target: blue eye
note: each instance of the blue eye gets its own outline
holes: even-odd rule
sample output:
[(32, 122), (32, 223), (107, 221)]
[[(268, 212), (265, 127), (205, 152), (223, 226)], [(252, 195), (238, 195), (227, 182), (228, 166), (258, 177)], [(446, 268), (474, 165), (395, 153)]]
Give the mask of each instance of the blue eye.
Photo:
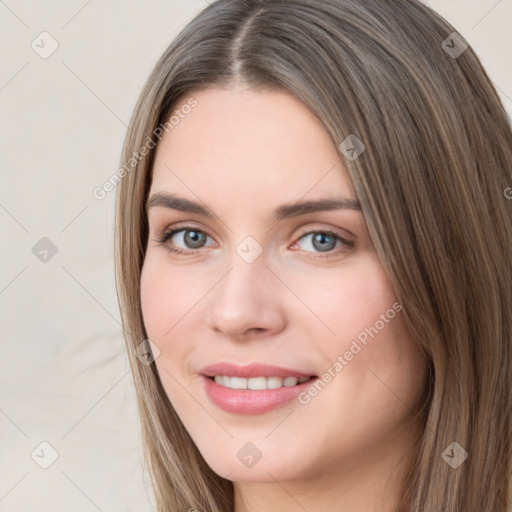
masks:
[[(175, 238), (176, 240), (172, 245), (168, 243), (167, 248), (170, 252), (172, 252), (183, 254), (191, 254), (195, 249), (199, 249), (206, 246), (205, 243), (208, 238), (212, 239), (203, 231), (191, 227), (187, 228), (175, 229), (164, 233), (157, 241), (159, 245), (163, 245)], [(180, 242), (183, 246), (174, 247), (175, 242)], [(214, 243), (209, 245), (215, 245), (215, 241)]]
[[(203, 231), (190, 226), (183, 228), (172, 229), (163, 233), (156, 241), (158, 245), (165, 245), (168, 252), (184, 255), (192, 255), (198, 253), (198, 249), (205, 247), (217, 245), (214, 240)], [(346, 252), (355, 246), (355, 244), (346, 240), (336, 233), (329, 231), (322, 231), (311, 231), (298, 238), (294, 245), (298, 245), (302, 240), (306, 240), (305, 246), (300, 249), (314, 254), (311, 257), (319, 259), (337, 256), (341, 253)], [(212, 242), (207, 244), (209, 238)]]
[(346, 240), (337, 234), (329, 231), (311, 231), (301, 236), (296, 243), (297, 244), (302, 240), (307, 240), (302, 250), (306, 250), (307, 252), (320, 253), (318, 257), (330, 257), (339, 254), (340, 251), (332, 251), (342, 246), (342, 252), (354, 247), (354, 243)]

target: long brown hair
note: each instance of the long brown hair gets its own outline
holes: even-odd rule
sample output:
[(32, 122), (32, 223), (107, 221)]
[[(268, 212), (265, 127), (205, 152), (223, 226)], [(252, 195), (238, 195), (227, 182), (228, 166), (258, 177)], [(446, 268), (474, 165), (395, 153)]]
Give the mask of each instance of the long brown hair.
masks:
[[(423, 434), (404, 482), (400, 511), (505, 512), (510, 505), (511, 458), (512, 322), (512, 203), (504, 192), (512, 186), (512, 132), (504, 107), (475, 53), (443, 18), (417, 0), (218, 0), (207, 7), (183, 29), (156, 64), (140, 96), (126, 136), (122, 159), (124, 169), (117, 182), (115, 257), (119, 304), (140, 411), (145, 459), (152, 478), (158, 511), (233, 511), (233, 485), (210, 470), (168, 400), (154, 364), (143, 365), (133, 352), (147, 337), (143, 324), (139, 286), (148, 233), (145, 205), (151, 181), (154, 147), (178, 102), (211, 85), (229, 86), (238, 80), (253, 89), (282, 88), (296, 96), (322, 121), (336, 146), (353, 134), (366, 145), (358, 159), (344, 158), (376, 249), (394, 286), (412, 339), (428, 356), (429, 365)], [(469, 456), (457, 469), (447, 463), (445, 454), (455, 441)]]

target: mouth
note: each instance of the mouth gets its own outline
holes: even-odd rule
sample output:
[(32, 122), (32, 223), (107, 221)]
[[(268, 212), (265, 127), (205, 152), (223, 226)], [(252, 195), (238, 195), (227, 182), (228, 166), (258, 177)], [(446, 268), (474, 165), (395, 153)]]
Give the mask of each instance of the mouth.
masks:
[(236, 367), (235, 372), (232, 365), (221, 365), (221, 368), (214, 369), (210, 375), (201, 374), (204, 385), (204, 391), (211, 402), (221, 409), (232, 414), (241, 415), (253, 415), (262, 414), (286, 405), (299, 404), (301, 394), (305, 392), (318, 381), (318, 377), (314, 375), (308, 375), (301, 372), (274, 367), (255, 365), (248, 367)]
[(236, 414), (261, 414), (290, 403), (318, 380), (318, 376), (297, 370), (269, 365), (253, 363), (249, 365), (237, 365), (229, 363), (219, 363), (202, 369), (201, 374), (204, 385), (204, 391), (211, 402), (224, 411)]

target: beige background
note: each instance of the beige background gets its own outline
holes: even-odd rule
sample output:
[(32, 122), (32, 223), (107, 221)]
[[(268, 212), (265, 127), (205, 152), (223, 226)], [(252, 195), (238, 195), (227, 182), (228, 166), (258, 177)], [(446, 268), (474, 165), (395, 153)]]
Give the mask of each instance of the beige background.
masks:
[[(114, 191), (101, 201), (94, 198), (91, 191), (115, 172), (127, 123), (138, 94), (155, 61), (177, 33), (206, 4), (205, 0), (171, 1), (72, 0), (68, 2), (0, 0), (0, 32), (2, 36), (0, 75), (1, 143), (0, 206), (1, 257), (0, 278), (0, 318), (3, 331), (2, 356), (0, 360), (0, 512), (96, 511), (153, 511), (151, 491), (144, 483), (140, 460), (139, 429), (132, 383), (122, 338), (113, 277), (113, 241)], [(478, 52), (508, 111), (512, 111), (512, 68), (510, 64), (512, 0), (433, 0), (427, 3), (447, 18)], [(35, 253), (46, 250), (42, 238), (46, 236), (57, 250), (56, 254), (40, 252), (37, 258), (32, 249), (37, 242)], [(52, 49), (53, 39), (59, 46), (46, 60), (39, 56)], [(59, 456), (46, 470), (40, 466), (51, 462), (53, 448)], [(45, 30), (52, 36), (39, 36)]]

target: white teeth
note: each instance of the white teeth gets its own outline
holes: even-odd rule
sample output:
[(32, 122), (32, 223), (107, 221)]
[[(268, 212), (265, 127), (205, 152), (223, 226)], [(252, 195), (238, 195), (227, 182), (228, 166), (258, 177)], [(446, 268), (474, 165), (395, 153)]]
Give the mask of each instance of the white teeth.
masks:
[(263, 376), (259, 377), (247, 378), (223, 376), (216, 375), (214, 379), (216, 383), (228, 388), (244, 390), (245, 389), (255, 390), (276, 389), (283, 387), (289, 387), (306, 382), (311, 378), (309, 377), (303, 377), (299, 378), (293, 377), (288, 377), (284, 378), (278, 377), (265, 377)]
[(294, 377), (286, 377), (283, 381), (283, 385), (287, 387), (294, 386), (297, 384), (298, 379)]
[(264, 377), (257, 377), (255, 378), (251, 378), (247, 379), (247, 388), (253, 390), (262, 390), (267, 389), (267, 379)]
[(269, 377), (265, 380), (267, 380), (267, 385), (268, 389), (274, 389), (282, 387), (283, 383), (283, 379), (279, 377)]
[(230, 377), (231, 382), (231, 386), (230, 387), (234, 389), (247, 389), (248, 379), (246, 378), (234, 377)]

